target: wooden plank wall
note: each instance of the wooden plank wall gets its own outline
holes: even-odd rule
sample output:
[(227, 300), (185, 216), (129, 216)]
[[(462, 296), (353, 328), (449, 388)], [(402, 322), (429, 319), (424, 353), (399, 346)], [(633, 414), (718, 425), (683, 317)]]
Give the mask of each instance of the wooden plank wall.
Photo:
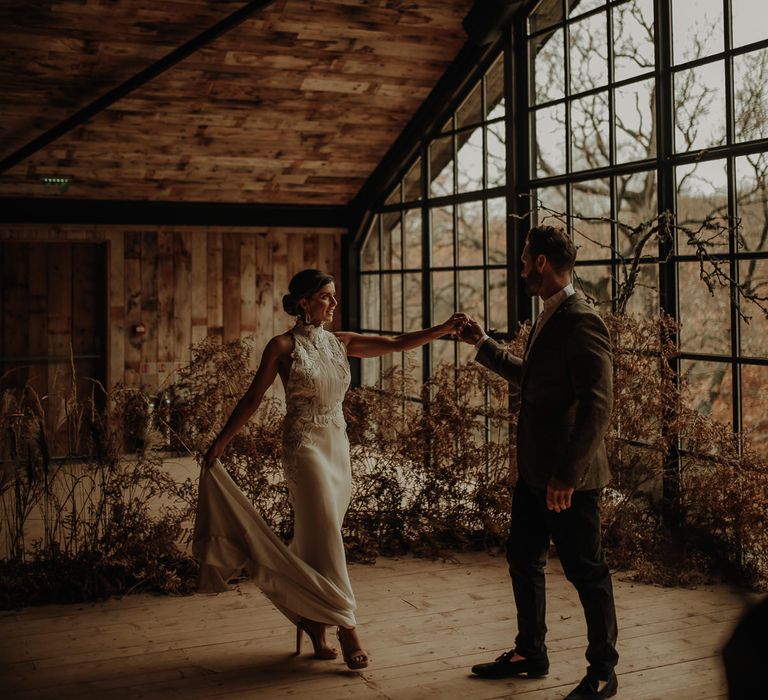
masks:
[[(253, 229), (214, 228), (6, 225), (0, 229), (4, 278), (11, 294), (29, 276), (31, 305), (47, 304), (53, 310), (60, 299), (39, 297), (41, 275), (58, 274), (55, 269), (43, 270), (38, 259), (19, 261), (14, 254), (14, 242), (65, 242), (106, 241), (109, 272), (107, 309), (108, 339), (107, 383), (110, 387), (120, 382), (154, 392), (172, 379), (174, 371), (190, 361), (190, 346), (209, 335), (223, 341), (254, 336), (256, 347), (255, 366), (268, 339), (286, 330), (294, 322), (282, 309), (282, 299), (291, 276), (305, 267), (318, 267), (334, 274), (341, 294), (341, 230)], [(0, 332), (20, 345), (52, 349), (69, 343), (48, 320), (48, 327), (31, 327), (5, 315), (0, 321)], [(87, 309), (94, 286), (87, 278), (97, 271), (84, 272), (78, 303)], [(140, 338), (133, 332), (136, 325), (145, 325), (146, 333)], [(54, 255), (47, 266), (60, 266), (64, 261)], [(71, 338), (75, 345), (83, 339)], [(278, 387), (271, 393), (282, 395)]]

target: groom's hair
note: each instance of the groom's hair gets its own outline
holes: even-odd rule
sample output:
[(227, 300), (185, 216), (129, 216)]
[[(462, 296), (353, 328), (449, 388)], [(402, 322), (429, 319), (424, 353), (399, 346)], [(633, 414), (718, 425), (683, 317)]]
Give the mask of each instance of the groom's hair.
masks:
[(531, 256), (535, 259), (538, 255), (543, 254), (558, 273), (568, 272), (572, 270), (575, 263), (577, 251), (572, 239), (563, 228), (549, 225), (538, 225), (529, 230), (527, 240)]

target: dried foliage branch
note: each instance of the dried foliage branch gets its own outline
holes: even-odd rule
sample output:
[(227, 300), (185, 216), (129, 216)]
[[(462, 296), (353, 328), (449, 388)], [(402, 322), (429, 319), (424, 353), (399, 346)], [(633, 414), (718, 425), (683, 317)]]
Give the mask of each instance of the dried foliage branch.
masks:
[[(138, 589), (177, 592), (190, 590), (196, 566), (177, 546), (183, 530), (184, 505), (178, 486), (163, 467), (161, 454), (149, 448), (126, 455), (123, 443), (137, 440), (136, 435), (126, 435), (122, 417), (127, 425), (141, 425), (142, 435), (147, 432), (134, 407), (139, 406), (146, 416), (146, 409), (131, 390), (119, 387), (109, 396), (112, 412), (104, 411), (101, 385), (92, 382), (90, 395), (78, 395), (74, 373), (63, 396), (39, 396), (29, 384), (20, 390), (0, 383), (0, 414), (2, 477), (0, 484), (0, 530), (5, 550), (0, 561), (0, 608), (40, 603), (91, 600)], [(54, 456), (54, 435), (66, 431), (66, 454)], [(57, 387), (65, 382), (57, 377)]]
[[(670, 585), (695, 583), (726, 572), (730, 578), (758, 589), (768, 588), (768, 533), (763, 525), (768, 506), (768, 465), (747, 440), (735, 435), (731, 428), (696, 410), (688, 383), (673, 372), (670, 363), (678, 353), (674, 339), (678, 329), (672, 318), (643, 319), (613, 314), (605, 318), (614, 341), (614, 413), (607, 441), (614, 479), (604, 495), (603, 517), (606, 546), (610, 549), (612, 565), (633, 571), (640, 580)], [(676, 527), (662, 517), (670, 505), (664, 501), (663, 478), (676, 477), (680, 520)], [(668, 459), (678, 447), (678, 438), (685, 452), (681, 471), (670, 474), (667, 470)]]
[[(759, 294), (748, 282), (738, 283), (730, 272), (729, 263), (717, 250), (732, 235), (738, 240), (741, 235), (739, 221), (733, 226), (726, 224), (721, 216), (709, 215), (693, 227), (676, 222), (672, 214), (666, 211), (656, 217), (644, 220), (632, 226), (610, 217), (572, 215), (545, 206), (541, 200), (529, 195), (520, 195), (529, 198), (537, 204), (534, 208), (542, 212), (540, 217), (553, 219), (599, 248), (606, 250), (608, 257), (616, 260), (622, 277), (617, 282), (617, 290), (613, 299), (617, 313), (623, 314), (638, 285), (638, 272), (643, 261), (657, 258), (659, 254), (649, 253), (649, 245), (656, 244), (658, 250), (667, 250), (659, 262), (667, 262), (673, 253), (675, 240), (685, 243), (699, 262), (700, 277), (713, 297), (718, 287), (733, 288), (739, 298), (758, 307), (768, 319), (768, 295)], [(631, 243), (631, 255), (626, 255), (613, 244), (607, 244), (591, 236), (579, 227), (579, 222), (612, 224), (623, 232)], [(749, 322), (751, 318), (740, 304), (736, 304), (736, 311), (744, 321)], [(602, 303), (582, 288), (586, 297), (595, 305)], [(515, 214), (511, 216), (520, 220), (528, 217)]]

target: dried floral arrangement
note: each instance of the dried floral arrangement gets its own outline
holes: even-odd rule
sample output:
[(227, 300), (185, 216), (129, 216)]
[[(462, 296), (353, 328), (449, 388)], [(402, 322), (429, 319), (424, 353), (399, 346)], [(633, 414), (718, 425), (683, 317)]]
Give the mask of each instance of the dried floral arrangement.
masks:
[[(44, 402), (29, 385), (21, 392), (4, 389), (0, 401), (0, 457), (3, 469), (0, 479), (0, 532), (5, 548), (0, 564), (0, 609), (38, 603), (87, 601), (136, 590), (175, 592), (189, 590), (197, 565), (176, 547), (182, 533), (181, 505), (189, 495), (186, 485), (177, 484), (163, 467), (162, 455), (152, 449), (123, 454), (122, 431), (110, 428), (105, 412), (98, 408), (94, 393), (83, 398), (72, 391), (65, 397), (69, 458), (52, 458)], [(111, 398), (116, 410), (125, 410), (126, 422), (135, 421), (142, 412), (146, 414), (148, 398), (117, 390)], [(150, 505), (160, 498), (170, 504), (153, 512)]]
[[(141, 589), (177, 593), (191, 591), (197, 567), (185, 552), (196, 495), (196, 482), (175, 483), (162, 468), (162, 456), (170, 447), (199, 457), (252, 377), (249, 358), (253, 349), (246, 340), (222, 345), (205, 340), (195, 348), (194, 361), (156, 398), (120, 387), (110, 395), (106, 421), (94, 407), (94, 397), (67, 397), (77, 421), (72, 461), (52, 461), (47, 451), (43, 402), (28, 387), (20, 396), (6, 389), (1, 406), (3, 475), (0, 523), (8, 546), (0, 567), (0, 606), (9, 607), (44, 602), (92, 599)], [(757, 589), (768, 586), (768, 534), (764, 521), (768, 506), (768, 467), (726, 427), (695, 412), (667, 362), (675, 354), (671, 319), (642, 321), (621, 315), (606, 318), (615, 344), (615, 410), (608, 444), (615, 477), (603, 500), (605, 540), (613, 565), (647, 581), (669, 584), (693, 583), (721, 573)], [(351, 389), (344, 404), (352, 452), (354, 491), (344, 530), (350, 559), (370, 562), (379, 555), (412, 552), (426, 556), (445, 556), (457, 548), (493, 548), (505, 542), (514, 479), (514, 401), (505, 382), (472, 361), (460, 369), (445, 366), (422, 388), (405, 375), (390, 376), (387, 391), (365, 386)], [(274, 529), (286, 540), (291, 537), (292, 517), (280, 465), (281, 404), (270, 399), (233, 442), (224, 457), (225, 466)], [(670, 497), (663, 487), (667, 459), (677, 444), (672, 435), (681, 434), (688, 454)], [(45, 531), (33, 542), (25, 538), (26, 520), (34, 511), (42, 515)], [(524, 325), (510, 347), (519, 353), (530, 328)]]
[[(677, 329), (673, 319), (639, 321), (631, 317), (616, 315), (606, 318), (614, 343), (614, 411), (607, 443), (614, 477), (603, 498), (604, 537), (612, 566), (632, 570), (638, 579), (648, 582), (675, 585), (696, 583), (723, 574), (745, 585), (764, 591), (768, 585), (768, 531), (765, 527), (765, 515), (768, 511), (768, 464), (753, 447), (749, 436), (738, 437), (728, 426), (696, 411), (687, 383), (670, 369), (670, 361), (677, 353), (673, 339)], [(669, 460), (680, 449), (684, 450), (681, 469), (677, 469)]]

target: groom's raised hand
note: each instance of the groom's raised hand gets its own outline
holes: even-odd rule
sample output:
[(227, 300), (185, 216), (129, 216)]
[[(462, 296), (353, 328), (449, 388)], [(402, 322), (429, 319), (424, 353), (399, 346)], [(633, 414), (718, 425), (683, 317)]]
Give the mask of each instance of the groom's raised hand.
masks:
[(458, 336), (461, 328), (467, 323), (468, 315), (461, 312), (456, 312), (447, 320), (441, 325), (444, 329), (445, 335)]
[(466, 320), (457, 333), (460, 340), (469, 344), (474, 345), (482, 338), (485, 333), (483, 329), (477, 321), (470, 316), (466, 314)]

